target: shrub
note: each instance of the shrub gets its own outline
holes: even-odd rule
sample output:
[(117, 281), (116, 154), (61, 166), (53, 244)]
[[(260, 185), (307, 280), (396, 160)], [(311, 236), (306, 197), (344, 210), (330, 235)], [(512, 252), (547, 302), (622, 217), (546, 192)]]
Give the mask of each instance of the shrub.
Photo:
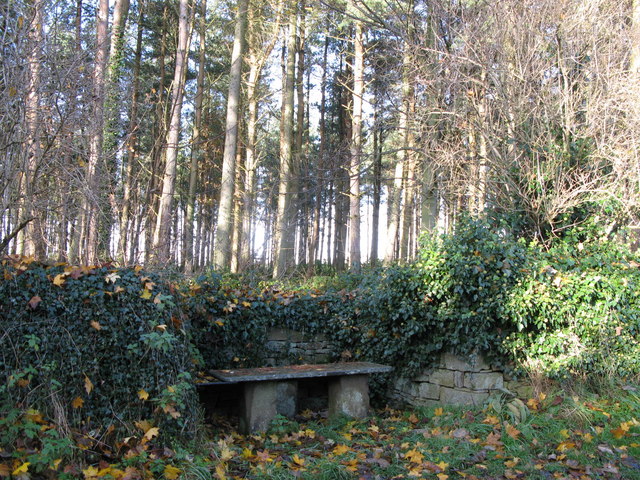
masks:
[(196, 406), (195, 392), (191, 382), (189, 344), (180, 316), (172, 316), (173, 300), (168, 286), (140, 268), (126, 269), (108, 266), (76, 267), (61, 264), (50, 266), (15, 257), (2, 260), (2, 279), (0, 283), (0, 384), (0, 395), (12, 405), (39, 409), (60, 424), (93, 431), (95, 436), (125, 429), (131, 433), (135, 420), (151, 421), (165, 434), (189, 434), (194, 427)]

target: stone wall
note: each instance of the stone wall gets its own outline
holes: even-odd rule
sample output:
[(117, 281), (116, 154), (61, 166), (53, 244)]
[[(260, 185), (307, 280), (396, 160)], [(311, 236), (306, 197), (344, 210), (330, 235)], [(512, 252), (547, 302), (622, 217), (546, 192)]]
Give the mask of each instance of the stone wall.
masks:
[(327, 363), (334, 361), (337, 353), (337, 349), (333, 343), (323, 335), (307, 335), (303, 333), (287, 329), (277, 328), (273, 328), (268, 333), (266, 348), (267, 352), (267, 366), (276, 366), (300, 363), (316, 364)]
[(492, 391), (498, 390), (503, 391), (505, 384), (505, 380), (502, 372), (494, 369), (487, 363), (481, 355), (474, 355), (468, 358), (463, 358), (448, 353), (442, 355), (439, 364), (434, 368), (424, 372), (413, 379), (401, 379), (397, 380), (392, 390), (392, 395), (396, 400), (416, 406), (428, 406), (446, 404), (471, 405), (480, 405), (486, 401)]
[[(400, 378), (395, 383), (390, 392), (393, 400), (415, 406), (428, 406), (448, 404), (461, 405), (482, 405), (493, 391), (510, 392), (522, 398), (529, 398), (531, 394), (531, 387), (508, 378), (499, 370), (491, 367), (481, 355), (474, 355), (464, 358), (448, 353), (442, 355), (438, 365), (411, 379)], [(273, 328), (268, 333), (266, 366), (275, 366), (304, 363), (312, 364), (333, 362), (339, 360), (339, 350), (325, 335), (310, 335), (287, 329)]]

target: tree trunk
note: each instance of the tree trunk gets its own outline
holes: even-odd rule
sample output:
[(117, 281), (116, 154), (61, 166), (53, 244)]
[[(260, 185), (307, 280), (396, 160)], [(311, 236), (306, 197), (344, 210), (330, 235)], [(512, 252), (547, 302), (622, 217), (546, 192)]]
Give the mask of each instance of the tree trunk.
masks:
[(26, 167), (22, 177), (24, 201), (21, 218), (21, 222), (31, 219), (26, 225), (24, 243), (24, 254), (44, 260), (45, 248), (42, 232), (42, 222), (37, 199), (36, 183), (42, 154), (40, 146), (40, 132), (42, 128), (40, 124), (40, 99), (43, 34), (44, 15), (43, 14), (44, 2), (36, 0), (32, 2), (33, 18), (28, 34), (28, 45), (29, 49), (28, 62), (28, 76), (27, 97), (25, 102), (26, 144)]
[(361, 269), (360, 230), (360, 173), (362, 142), (362, 108), (364, 89), (364, 55), (362, 23), (356, 20), (355, 25), (353, 71), (354, 80), (353, 95), (352, 122), (349, 175), (350, 179), (349, 196), (350, 200), (349, 213), (349, 255), (350, 267), (352, 271), (359, 273)]
[(140, 3), (137, 26), (136, 48), (134, 60), (132, 93), (129, 120), (130, 120), (126, 145), (126, 159), (125, 172), (123, 180), (123, 194), (122, 207), (120, 219), (120, 232), (119, 253), (122, 263), (126, 264), (132, 260), (132, 257), (127, 254), (131, 249), (127, 246), (138, 238), (132, 235), (133, 231), (130, 225), (132, 193), (133, 165), (137, 161), (138, 115), (142, 50), (143, 27), (142, 23), (144, 16), (144, 3)]
[(295, 57), (297, 38), (297, 3), (292, 1), (290, 14), (287, 47), (286, 73), (284, 78), (283, 101), (282, 134), (280, 149), (280, 174), (275, 234), (276, 244), (273, 278), (282, 278), (289, 267), (294, 256), (295, 228), (294, 217), (291, 207), (291, 201), (294, 161), (293, 153), (294, 141), (293, 135), (294, 115), (295, 69)]
[(632, 7), (632, 25), (631, 42), (630, 69), (632, 73), (640, 74), (640, 0), (633, 0)]
[(372, 224), (370, 260), (372, 265), (376, 265), (378, 261), (379, 229), (379, 225), (382, 185), (382, 146), (383, 142), (382, 135), (382, 130), (377, 124), (377, 110), (378, 106), (377, 99), (374, 103), (373, 134), (373, 181), (372, 204)]
[(86, 176), (86, 196), (84, 204), (84, 210), (86, 234), (84, 245), (84, 254), (82, 260), (87, 264), (95, 264), (98, 260), (98, 234), (101, 208), (99, 203), (102, 191), (101, 166), (102, 156), (106, 73), (109, 50), (108, 25), (109, 5), (108, 0), (99, 0), (99, 6), (96, 21), (96, 50), (93, 74), (93, 85), (92, 92), (93, 100), (92, 121), (89, 127), (89, 155)]
[(243, 50), (248, 0), (239, 0), (236, 21), (233, 46), (227, 103), (225, 140), (223, 158), (220, 198), (216, 238), (214, 249), (214, 267), (226, 269), (230, 267), (231, 255), (231, 241), (233, 225), (232, 213), (234, 193), (235, 169), (238, 134), (240, 95)]
[(200, 135), (202, 124), (202, 115), (204, 91), (206, 49), (206, 34), (207, 26), (206, 22), (207, 4), (206, 0), (200, 0), (199, 43), (199, 56), (197, 82), (194, 111), (194, 122), (191, 146), (191, 159), (189, 173), (189, 182), (185, 222), (185, 235), (183, 253), (184, 269), (185, 273), (190, 274), (193, 272), (194, 264), (194, 224), (198, 167), (198, 159), (201, 154)]
[(325, 121), (326, 111), (326, 97), (327, 67), (329, 40), (329, 37), (325, 35), (322, 65), (320, 114), (319, 131), (319, 142), (318, 161), (316, 169), (316, 178), (317, 184), (315, 190), (315, 200), (312, 231), (309, 246), (309, 263), (307, 271), (308, 275), (312, 275), (315, 270), (315, 264), (316, 260), (322, 257), (322, 249), (320, 248), (320, 224), (322, 211), (325, 169), (326, 129)]
[(171, 111), (169, 128), (166, 139), (166, 159), (160, 200), (156, 225), (154, 230), (153, 245), (153, 261), (161, 265), (170, 262), (170, 247), (173, 199), (175, 185), (182, 105), (190, 39), (190, 22), (192, 18), (189, 6), (189, 0), (180, 0), (179, 7), (179, 28), (174, 75), (171, 93)]

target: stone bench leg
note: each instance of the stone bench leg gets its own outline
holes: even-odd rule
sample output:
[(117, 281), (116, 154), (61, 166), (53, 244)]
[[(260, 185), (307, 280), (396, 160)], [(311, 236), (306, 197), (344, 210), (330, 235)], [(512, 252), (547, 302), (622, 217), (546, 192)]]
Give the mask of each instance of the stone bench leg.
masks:
[(329, 417), (332, 418), (339, 415), (346, 415), (355, 418), (365, 418), (369, 413), (369, 398), (368, 375), (351, 375), (332, 378), (329, 383), (329, 389), (328, 393), (329, 401)]
[(267, 430), (276, 414), (292, 417), (295, 415), (297, 406), (297, 382), (265, 381), (261, 382), (245, 383), (244, 388), (244, 394), (239, 428), (241, 433), (247, 434)]
[(277, 398), (277, 390), (278, 382), (268, 382), (245, 383), (244, 387), (244, 392), (239, 429), (241, 433), (248, 434), (260, 431), (266, 431), (276, 414)]

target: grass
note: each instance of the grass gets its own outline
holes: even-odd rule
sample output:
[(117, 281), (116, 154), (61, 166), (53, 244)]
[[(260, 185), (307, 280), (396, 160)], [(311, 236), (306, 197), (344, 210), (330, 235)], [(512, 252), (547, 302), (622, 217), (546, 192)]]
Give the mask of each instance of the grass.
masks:
[(412, 478), (445, 480), (458, 478), (475, 479), (640, 479), (640, 397), (636, 389), (629, 387), (610, 398), (589, 394), (577, 395), (562, 392), (539, 396), (528, 401), (527, 412), (518, 419), (504, 402), (492, 402), (481, 408), (454, 408), (402, 410), (386, 409), (367, 419), (355, 421), (342, 418), (332, 422), (319, 419), (307, 412), (291, 422), (279, 416), (271, 431), (263, 434), (244, 436), (226, 431), (212, 432), (211, 456), (216, 459), (214, 479), (250, 479), (379, 480)]

